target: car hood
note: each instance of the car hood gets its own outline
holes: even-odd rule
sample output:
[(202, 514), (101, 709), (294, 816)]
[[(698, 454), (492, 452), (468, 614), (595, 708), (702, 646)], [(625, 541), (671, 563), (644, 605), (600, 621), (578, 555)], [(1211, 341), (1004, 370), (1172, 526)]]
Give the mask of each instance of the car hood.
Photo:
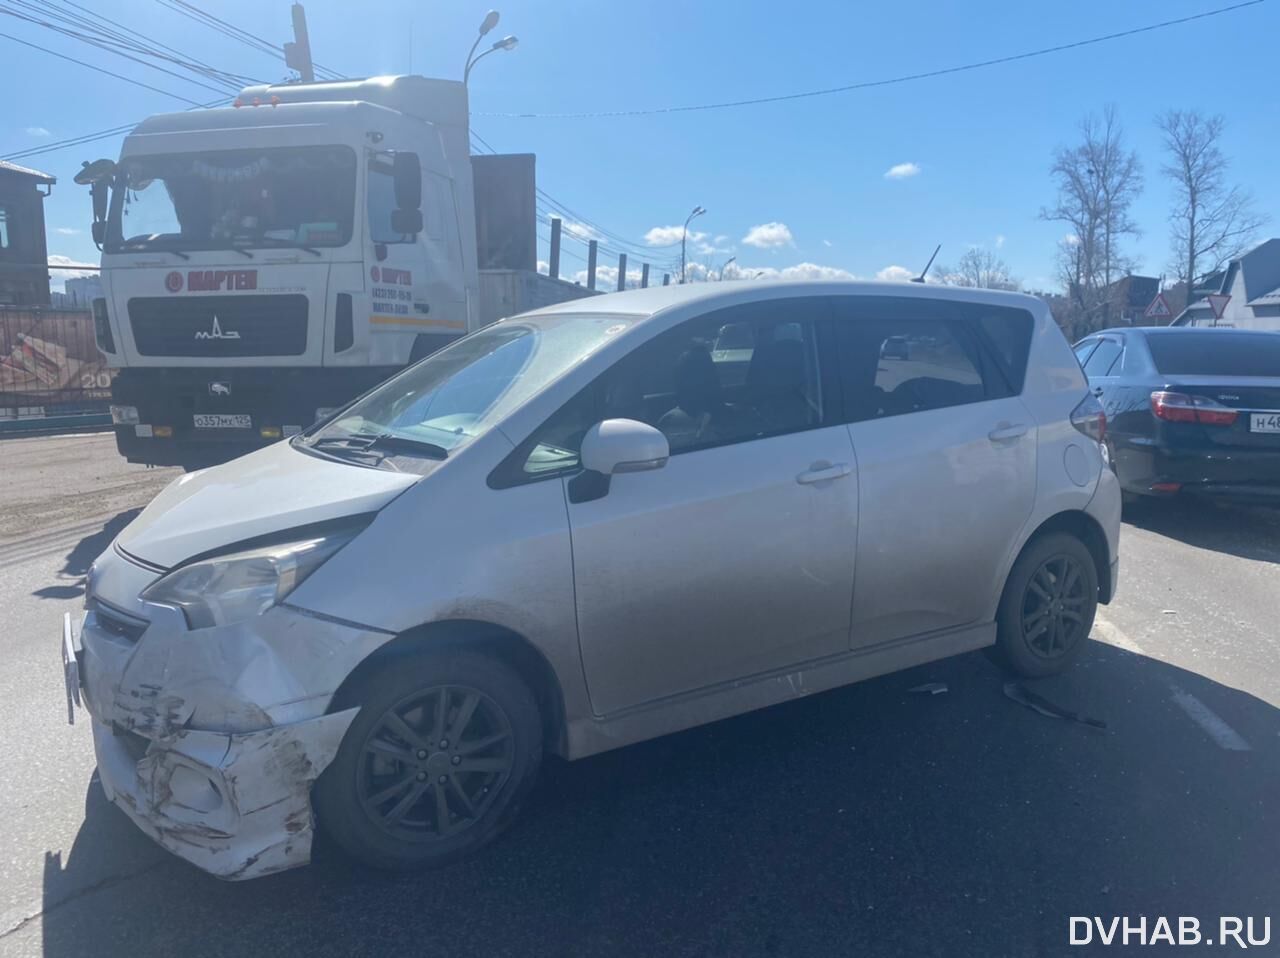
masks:
[(225, 464), (180, 477), (165, 488), (115, 540), (120, 549), (148, 563), (169, 568), (189, 558), (256, 537), (281, 532), (298, 526), (376, 511), (421, 479), (421, 475), (386, 471), (327, 460), (296, 450), (287, 442), (279, 442)]

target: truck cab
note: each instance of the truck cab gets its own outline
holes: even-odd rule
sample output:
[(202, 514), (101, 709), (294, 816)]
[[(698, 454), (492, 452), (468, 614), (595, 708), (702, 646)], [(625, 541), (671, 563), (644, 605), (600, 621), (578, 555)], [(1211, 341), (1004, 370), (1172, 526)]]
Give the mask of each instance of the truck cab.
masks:
[(404, 366), (480, 325), (475, 214), (465, 88), (458, 82), (408, 76), (246, 88), (231, 107), (153, 116), (126, 137), (118, 163), (105, 162), (94, 188), (107, 200), (93, 230), (102, 247), (103, 299), (94, 303), (98, 346), (116, 373), (112, 409), (119, 450), (131, 461), (199, 467), (299, 431)]

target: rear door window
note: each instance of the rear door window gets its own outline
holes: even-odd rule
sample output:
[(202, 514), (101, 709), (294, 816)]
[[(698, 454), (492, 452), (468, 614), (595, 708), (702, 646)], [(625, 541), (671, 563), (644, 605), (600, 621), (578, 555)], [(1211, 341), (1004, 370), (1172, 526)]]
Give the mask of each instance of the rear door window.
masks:
[(1074, 348), (1075, 355), (1082, 368), (1098, 344), (1098, 340), (1090, 339), (1077, 344)]
[(836, 306), (836, 310), (851, 314), (838, 323), (845, 415), (850, 422), (901, 415), (983, 401), (998, 395), (1009, 395), (1009, 385), (989, 357), (985, 356), (976, 336), (964, 321), (929, 317), (929, 312), (947, 312), (947, 304), (895, 302), (887, 303), (868, 297), (863, 302), (853, 301)]
[(1108, 376), (1123, 352), (1123, 345), (1118, 339), (1104, 338), (1084, 363), (1084, 370), (1087, 376), (1091, 377)]

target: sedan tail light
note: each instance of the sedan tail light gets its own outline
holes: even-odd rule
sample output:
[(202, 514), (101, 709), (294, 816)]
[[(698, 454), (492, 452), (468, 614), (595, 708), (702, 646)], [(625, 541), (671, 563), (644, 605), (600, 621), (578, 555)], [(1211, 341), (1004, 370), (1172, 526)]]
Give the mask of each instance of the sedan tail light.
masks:
[(1197, 422), (1204, 425), (1229, 426), (1235, 422), (1239, 411), (1223, 405), (1207, 397), (1168, 391), (1156, 391), (1151, 393), (1150, 400), (1153, 413), (1157, 418), (1172, 422)]
[(1076, 406), (1071, 415), (1072, 425), (1083, 434), (1100, 443), (1104, 440), (1106, 429), (1106, 416), (1104, 408), (1096, 396), (1090, 394)]

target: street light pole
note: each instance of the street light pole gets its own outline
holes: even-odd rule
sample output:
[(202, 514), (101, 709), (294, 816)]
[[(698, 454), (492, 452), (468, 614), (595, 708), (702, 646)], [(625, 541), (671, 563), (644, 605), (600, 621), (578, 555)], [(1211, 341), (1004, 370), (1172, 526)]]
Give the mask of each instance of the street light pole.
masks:
[(686, 247), (688, 228), (689, 224), (693, 218), (705, 214), (706, 210), (699, 205), (694, 208), (684, 222), (682, 233), (681, 250), (681, 261), (680, 284), (686, 283)]
[(489, 55), (500, 50), (510, 50), (515, 48), (518, 42), (518, 38), (510, 35), (492, 44), (490, 48), (476, 57), (475, 52), (481, 41), (498, 23), (500, 16), (499, 12), (495, 10), (490, 10), (480, 25), (477, 37), (469, 51), (464, 69), (464, 86), (466, 86), (471, 71), (480, 60)]
[(724, 274), (728, 266), (736, 261), (736, 255), (732, 256), (723, 264), (719, 274), (720, 281), (724, 281)]

